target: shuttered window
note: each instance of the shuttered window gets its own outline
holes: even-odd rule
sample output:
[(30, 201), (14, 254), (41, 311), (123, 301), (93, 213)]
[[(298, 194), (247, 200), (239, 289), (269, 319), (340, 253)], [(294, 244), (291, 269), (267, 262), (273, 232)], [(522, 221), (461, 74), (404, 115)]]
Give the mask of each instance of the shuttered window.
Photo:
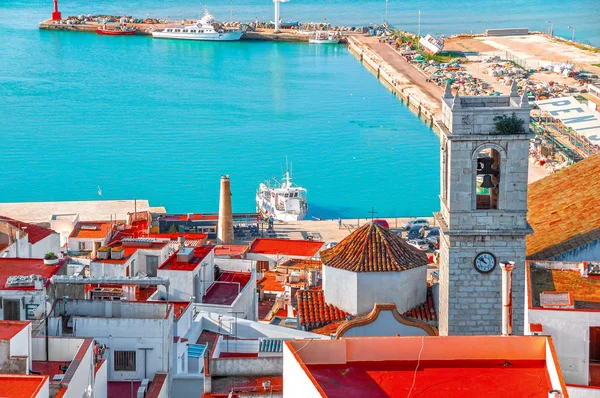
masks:
[(114, 371), (136, 371), (136, 351), (114, 351)]
[(269, 270), (269, 261), (257, 261), (257, 266), (256, 264), (257, 272), (261, 273), (265, 272)]

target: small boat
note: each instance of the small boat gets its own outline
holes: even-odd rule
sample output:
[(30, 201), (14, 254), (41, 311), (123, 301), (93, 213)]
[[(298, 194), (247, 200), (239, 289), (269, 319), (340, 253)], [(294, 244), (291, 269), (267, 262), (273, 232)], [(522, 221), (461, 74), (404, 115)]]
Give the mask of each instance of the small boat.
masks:
[(326, 31), (316, 31), (314, 36), (309, 39), (309, 43), (314, 44), (335, 44), (339, 43), (339, 34), (337, 33)]
[(119, 28), (113, 29), (107, 29), (105, 25), (103, 27), (99, 27), (95, 30), (97, 34), (106, 35), (134, 35), (136, 30), (135, 28), (117, 27)]
[(227, 30), (222, 28), (215, 20), (213, 16), (209, 12), (205, 6), (205, 12), (202, 18), (195, 23), (190, 25), (168, 25), (165, 29), (152, 31), (153, 38), (161, 38), (185, 40), (218, 41), (236, 41), (240, 39), (244, 32), (241, 30)]
[(257, 210), (265, 219), (272, 219), (285, 222), (296, 221), (304, 219), (308, 208), (306, 197), (307, 190), (303, 187), (292, 184), (291, 172), (288, 170), (285, 174), (282, 182), (275, 180), (277, 186), (273, 187), (268, 184), (261, 183), (257, 191), (256, 198)]

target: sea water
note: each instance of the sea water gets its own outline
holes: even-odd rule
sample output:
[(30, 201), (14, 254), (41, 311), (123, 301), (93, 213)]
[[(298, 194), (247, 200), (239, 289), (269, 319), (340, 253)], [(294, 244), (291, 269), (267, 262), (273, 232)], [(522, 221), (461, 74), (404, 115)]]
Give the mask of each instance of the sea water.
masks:
[[(216, 43), (155, 40), (148, 37), (109, 37), (83, 33), (39, 31), (36, 24), (50, 15), (51, 1), (0, 1), (0, 131), (0, 202), (147, 198), (153, 206), (166, 206), (169, 212), (217, 211), (220, 174), (231, 175), (234, 211), (254, 211), (254, 194), (259, 182), (284, 174), (286, 155), (293, 165), (294, 181), (307, 188), (311, 218), (366, 217), (373, 206), (380, 216), (427, 215), (439, 208), (439, 138), (368, 72), (343, 46), (312, 46), (305, 44), (259, 42)], [(85, 13), (133, 14), (175, 18), (198, 16), (200, 5), (192, 1), (136, 0), (92, 2), (78, 0), (59, 3), (64, 16)], [(382, 2), (320, 1), (284, 3), (283, 19), (316, 20), (326, 17), (333, 23), (357, 25), (383, 19)], [(234, 19), (269, 20), (272, 2), (252, 0), (242, 4), (233, 2)], [(390, 22), (402, 22), (413, 6), (390, 2)], [(229, 2), (208, 4), (218, 19), (229, 19)], [(451, 16), (435, 28), (450, 33), (470, 25), (455, 23)], [(503, 11), (501, 27), (527, 25), (521, 14), (513, 20)], [(506, 10), (529, 10), (535, 2), (507, 2)], [(596, 27), (581, 24), (580, 34), (587, 32), (591, 41), (599, 37)], [(598, 12), (589, 7), (588, 12), (569, 9), (571, 15), (589, 17)], [(427, 1), (421, 9), (440, 12)], [(461, 14), (453, 7), (454, 18)]]

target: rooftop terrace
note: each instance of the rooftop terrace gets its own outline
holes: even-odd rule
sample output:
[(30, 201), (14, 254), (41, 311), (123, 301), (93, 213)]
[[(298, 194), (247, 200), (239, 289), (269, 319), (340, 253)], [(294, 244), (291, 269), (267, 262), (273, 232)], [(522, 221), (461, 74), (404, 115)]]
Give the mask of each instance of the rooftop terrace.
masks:
[(35, 284), (34, 282), (30, 283), (24, 280), (19, 284), (13, 284), (7, 285), (8, 281), (11, 276), (24, 276), (37, 275), (41, 276), (42, 280), (46, 280), (45, 285), (49, 285), (49, 279), (60, 271), (65, 260), (61, 260), (57, 265), (45, 265), (43, 259), (9, 258), (0, 258), (0, 290), (36, 290)]
[(553, 292), (557, 294), (560, 293), (573, 299), (572, 305), (574, 309), (595, 310), (600, 310), (600, 276), (595, 276), (591, 275), (585, 276), (581, 275), (587, 273), (587, 263), (572, 262), (530, 261), (528, 263), (530, 289), (529, 293), (530, 305), (535, 308), (542, 308), (541, 295), (543, 294), (547, 295)]
[(203, 304), (224, 305), (231, 305), (253, 276), (251, 273), (233, 272), (222, 272), (218, 281), (216, 281), (208, 288), (203, 300)]

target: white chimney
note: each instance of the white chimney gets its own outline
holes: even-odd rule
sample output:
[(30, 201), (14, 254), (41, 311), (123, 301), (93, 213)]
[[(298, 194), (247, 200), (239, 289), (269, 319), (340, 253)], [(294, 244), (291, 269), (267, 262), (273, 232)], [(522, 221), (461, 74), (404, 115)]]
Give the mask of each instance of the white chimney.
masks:
[(512, 335), (512, 272), (515, 266), (515, 262), (510, 261), (501, 263), (500, 266), (502, 270), (502, 335), (505, 336)]
[(550, 390), (548, 394), (548, 398), (562, 398), (563, 396), (562, 392), (557, 390)]
[(179, 236), (178, 238), (179, 246), (179, 250), (180, 250), (185, 248), (185, 237), (183, 236)]

